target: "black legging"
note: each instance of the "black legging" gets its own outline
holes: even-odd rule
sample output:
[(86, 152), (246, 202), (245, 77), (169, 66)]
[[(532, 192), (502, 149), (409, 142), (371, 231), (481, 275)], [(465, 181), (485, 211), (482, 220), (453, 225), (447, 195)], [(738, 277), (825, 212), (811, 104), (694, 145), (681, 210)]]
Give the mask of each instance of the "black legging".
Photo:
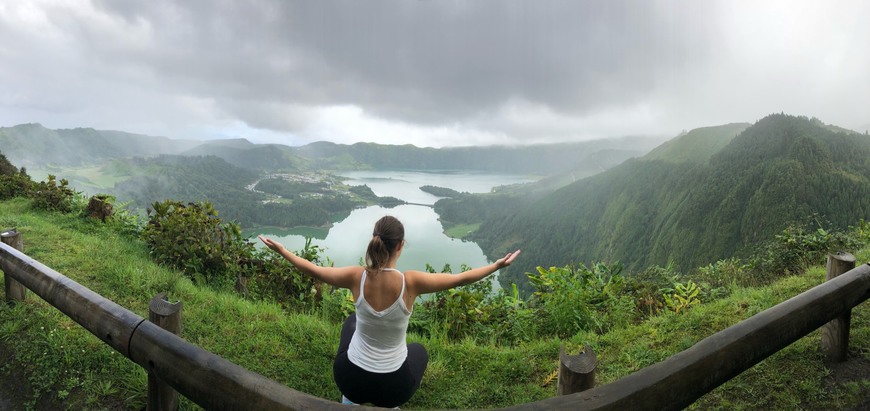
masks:
[(397, 407), (408, 401), (419, 387), (428, 362), (428, 355), (424, 347), (418, 343), (408, 344), (408, 356), (398, 370), (388, 373), (376, 373), (364, 370), (350, 361), (347, 354), (348, 349), (351, 339), (356, 327), (356, 313), (347, 318), (343, 325), (337, 354), (333, 367), (333, 374), (336, 384), (343, 395), (355, 403), (370, 403), (376, 406), (385, 407)]

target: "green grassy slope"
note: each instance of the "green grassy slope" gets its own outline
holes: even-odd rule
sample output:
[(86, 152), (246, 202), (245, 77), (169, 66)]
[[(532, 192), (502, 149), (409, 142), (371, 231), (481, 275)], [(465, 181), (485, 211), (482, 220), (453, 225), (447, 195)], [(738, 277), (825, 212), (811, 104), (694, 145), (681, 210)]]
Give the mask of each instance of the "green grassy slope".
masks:
[(654, 149), (643, 157), (647, 160), (661, 160), (675, 163), (686, 162), (706, 163), (711, 157), (729, 143), (741, 132), (751, 125), (747, 123), (732, 123), (732, 124), (694, 129), (685, 134), (671, 140)]
[[(234, 294), (198, 287), (177, 273), (152, 264), (142, 242), (120, 235), (106, 226), (74, 216), (30, 211), (27, 200), (0, 201), (0, 228), (17, 227), (23, 234), (26, 254), (138, 314), (146, 316), (147, 302), (160, 291), (168, 291), (170, 299), (183, 301), (183, 337), (193, 343), (295, 389), (332, 400), (340, 398), (330, 375), (340, 324), (325, 321), (316, 313), (285, 313), (276, 304), (243, 300)], [(684, 314), (660, 315), (640, 324), (601, 335), (579, 334), (564, 342), (547, 338), (515, 347), (501, 347), (471, 342), (451, 343), (411, 335), (409, 339), (423, 343), (430, 352), (430, 364), (420, 390), (403, 409), (503, 407), (547, 398), (555, 394), (555, 383), (546, 378), (556, 369), (560, 343), (573, 350), (587, 343), (594, 347), (600, 362), (598, 384), (607, 383), (686, 348), (709, 335), (822, 282), (823, 270), (817, 267), (802, 275), (787, 278), (767, 288), (735, 290), (730, 298), (692, 308)], [(14, 307), (0, 306), (0, 355), (4, 355), (0, 378), (16, 382), (18, 393), (7, 393), (34, 409), (141, 409), (145, 396), (145, 373), (31, 293), (27, 301)], [(870, 394), (870, 375), (860, 374), (852, 381), (838, 380), (836, 374), (822, 364), (817, 331), (702, 398), (694, 407), (701, 409), (836, 409), (850, 407)], [(851, 350), (852, 361), (870, 364), (870, 306), (866, 303), (853, 310)], [(870, 249), (858, 252), (859, 261), (870, 260)], [(198, 408), (184, 400), (182, 409)]]

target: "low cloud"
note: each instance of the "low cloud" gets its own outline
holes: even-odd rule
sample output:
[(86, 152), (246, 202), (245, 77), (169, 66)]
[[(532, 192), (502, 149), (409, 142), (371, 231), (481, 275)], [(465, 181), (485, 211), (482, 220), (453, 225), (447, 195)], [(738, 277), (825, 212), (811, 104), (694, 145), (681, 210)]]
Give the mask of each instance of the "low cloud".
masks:
[(870, 4), (861, 1), (681, 2), (670, 1), (548, 2), (503, 1), (453, 2), (364, 2), (270, 0), (257, 2), (168, 1), (129, 2), (73, 0), (64, 1), (18, 1), (0, 7), (0, 78), (0, 126), (36, 121), (53, 128), (96, 127), (183, 138), (247, 137), (254, 140), (302, 144), (312, 141), (407, 143), (428, 146), (562, 141), (636, 134), (675, 134), (684, 129), (737, 121), (753, 121), (775, 111), (814, 116), (828, 122), (859, 129), (868, 123), (870, 55), (864, 51), (870, 39)]

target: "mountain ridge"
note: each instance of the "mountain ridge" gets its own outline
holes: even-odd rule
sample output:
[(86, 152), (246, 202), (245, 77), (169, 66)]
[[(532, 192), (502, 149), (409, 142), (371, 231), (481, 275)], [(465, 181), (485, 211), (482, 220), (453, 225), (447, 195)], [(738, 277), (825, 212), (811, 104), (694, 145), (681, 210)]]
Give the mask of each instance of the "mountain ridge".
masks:
[[(696, 161), (673, 162), (657, 158), (660, 153), (630, 160), (609, 170), (571, 184), (509, 213), (487, 218), (471, 236), (491, 259), (510, 249), (521, 248), (555, 265), (583, 262), (620, 260), (630, 269), (659, 265), (675, 264), (678, 268), (689, 269), (731, 256), (737, 256), (760, 239), (770, 238), (790, 224), (801, 223), (814, 216), (822, 227), (841, 228), (867, 217), (870, 209), (870, 137), (856, 133), (834, 132), (804, 117), (770, 115), (743, 130), (706, 162)], [(532, 272), (535, 268), (519, 262), (502, 277), (509, 282), (525, 283), (524, 272)]]

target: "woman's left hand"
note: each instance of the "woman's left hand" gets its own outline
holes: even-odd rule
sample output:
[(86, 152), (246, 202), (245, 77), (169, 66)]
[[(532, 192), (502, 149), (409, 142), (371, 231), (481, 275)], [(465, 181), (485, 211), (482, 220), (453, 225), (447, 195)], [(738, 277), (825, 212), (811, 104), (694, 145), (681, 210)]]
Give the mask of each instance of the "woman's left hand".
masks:
[(496, 261), (495, 264), (500, 268), (506, 267), (510, 265), (519, 254), (520, 254), (521, 250), (517, 250), (511, 253), (507, 253), (504, 257)]

